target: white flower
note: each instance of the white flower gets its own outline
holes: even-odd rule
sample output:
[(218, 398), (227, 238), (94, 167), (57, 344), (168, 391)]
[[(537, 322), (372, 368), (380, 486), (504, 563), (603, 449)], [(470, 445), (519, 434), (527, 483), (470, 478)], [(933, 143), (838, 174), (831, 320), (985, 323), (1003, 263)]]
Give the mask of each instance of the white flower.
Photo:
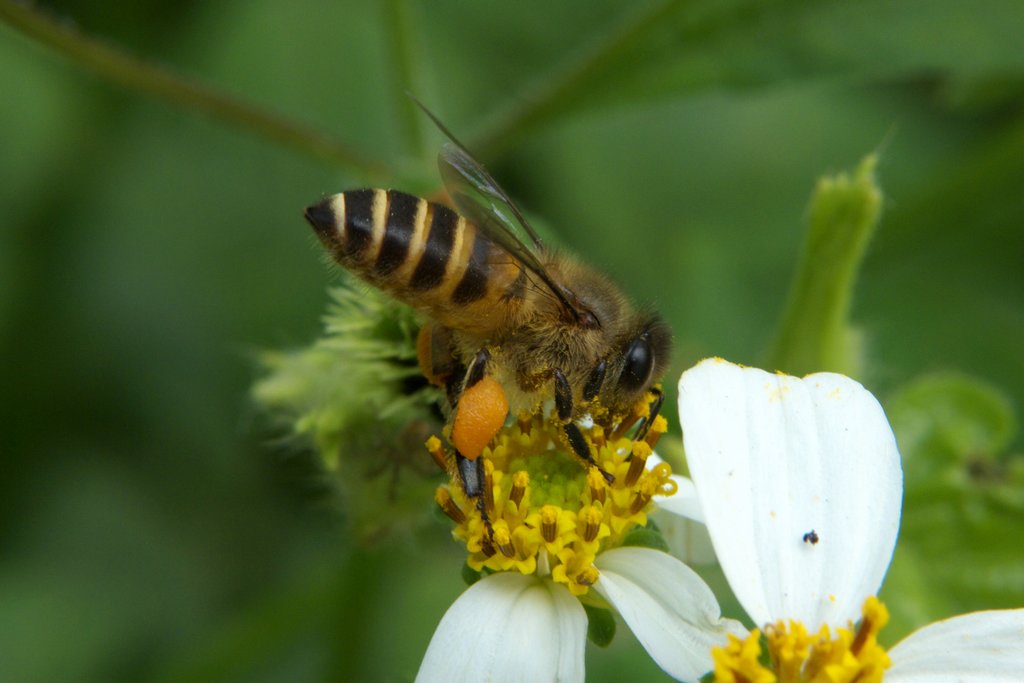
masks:
[[(723, 619), (711, 589), (687, 566), (664, 551), (625, 545), (629, 531), (646, 523), (653, 496), (670, 498), (676, 490), (670, 467), (652, 456), (651, 444), (665, 429), (664, 420), (654, 420), (646, 440), (634, 441), (621, 435), (609, 437), (593, 425), (587, 428), (597, 462), (615, 478), (609, 483), (596, 468), (582, 469), (574, 456), (556, 451), (558, 425), (535, 415), (531, 424), (508, 426), (488, 451), (484, 466), (488, 520), (481, 519), (477, 502), (465, 496), (458, 480), (438, 488), (437, 503), (456, 524), (452, 535), (467, 547), (469, 567), (481, 572), (491, 571), (465, 591), (448, 610), (434, 634), (416, 680), (422, 681), (583, 681), (588, 619), (583, 604), (610, 608), (619, 614), (659, 666), (680, 680), (695, 681), (712, 668), (712, 647), (727, 644), (729, 636), (746, 636), (746, 630), (735, 620)], [(695, 509), (692, 482), (683, 481), (691, 507)], [(440, 449), (439, 440), (428, 441), (428, 448)]]
[[(822, 625), (838, 629), (858, 620), (862, 604), (877, 593), (892, 557), (901, 513), (902, 469), (893, 433), (877, 400), (857, 382), (838, 374), (822, 373), (800, 379), (710, 359), (685, 372), (679, 383), (679, 405), (687, 458), (702, 512), (723, 571), (738, 599), (756, 624), (769, 625), (785, 620), (799, 622), (813, 635)], [(886, 675), (886, 681), (961, 681), (1024, 680), (1024, 609), (973, 613), (932, 624), (908, 636), (888, 653), (893, 665)]]
[[(422, 682), (504, 682), (583, 681), (587, 617), (578, 599), (564, 586), (544, 577), (501, 571), (482, 579), (465, 591), (448, 610), (432, 638), (416, 680)], [(711, 669), (711, 648), (725, 643), (728, 634), (743, 637), (747, 631), (737, 622), (723, 618), (712, 592), (692, 570), (669, 554), (645, 548), (623, 547), (600, 553), (596, 564), (601, 575), (593, 588), (618, 612), (657, 663), (678, 680), (694, 681)]]

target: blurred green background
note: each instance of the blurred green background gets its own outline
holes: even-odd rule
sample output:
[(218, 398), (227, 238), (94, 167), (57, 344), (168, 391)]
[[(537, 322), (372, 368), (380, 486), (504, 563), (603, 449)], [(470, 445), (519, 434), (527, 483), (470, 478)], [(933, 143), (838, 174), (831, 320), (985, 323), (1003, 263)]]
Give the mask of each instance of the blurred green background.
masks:
[[(928, 432), (911, 445), (934, 466), (908, 500), (901, 543), (891, 577), (894, 640), (925, 621), (965, 610), (1024, 604), (1024, 570), (1017, 542), (1022, 516), (1019, 437), (1014, 436), (1024, 389), (1024, 100), (1024, 6), (1017, 0), (626, 3), (579, 1), (522, 5), (494, 1), (280, 2), (101, 2), (48, 2), (61, 21), (337, 137), (390, 169), (376, 177), (321, 161), (228, 123), (112, 86), (9, 27), (0, 27), (0, 211), (0, 457), (0, 678), (13, 681), (106, 680), (310, 681), (411, 680), (437, 621), (462, 589), (460, 552), (441, 522), (364, 547), (351, 543), (340, 504), (310, 458), (280, 446), (249, 399), (259, 349), (306, 345), (318, 333), (328, 285), (338, 281), (300, 215), (320, 195), (372, 182), (429, 192), (438, 140), (402, 94), (411, 88), (472, 146), (519, 203), (571, 248), (614, 276), (638, 300), (657, 304), (676, 330), (674, 376), (706, 354), (756, 364), (772, 339), (801, 243), (806, 202), (819, 175), (853, 167), (864, 154), (879, 149), (885, 213), (862, 270), (852, 313), (866, 340), (870, 370), (861, 380), (879, 396), (900, 398), (901, 415)], [(610, 650), (588, 649), (590, 679), (664, 678), (623, 627)], [(951, 370), (971, 377), (921, 393), (902, 388), (923, 374)], [(935, 394), (946, 397), (950, 413), (928, 403)]]

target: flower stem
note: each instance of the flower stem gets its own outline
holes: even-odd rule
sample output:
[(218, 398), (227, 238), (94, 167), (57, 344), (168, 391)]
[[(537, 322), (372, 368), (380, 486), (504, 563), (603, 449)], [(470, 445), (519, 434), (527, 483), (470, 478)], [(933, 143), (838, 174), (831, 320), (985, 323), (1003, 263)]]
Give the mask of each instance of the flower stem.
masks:
[(811, 202), (809, 228), (801, 259), (792, 283), (779, 331), (768, 361), (770, 366), (791, 374), (805, 374), (818, 371), (834, 371), (857, 377), (862, 368), (859, 338), (849, 323), (850, 309), (857, 271), (880, 218), (882, 195), (875, 179), (876, 155), (872, 154), (863, 159), (852, 176), (845, 173), (820, 179)]
[(291, 147), (309, 156), (321, 159), (368, 177), (386, 177), (390, 175), (386, 165), (364, 157), (336, 139), (322, 132), (261, 109), (168, 69), (142, 60), (121, 49), (84, 34), (66, 23), (47, 16), (33, 7), (10, 0), (0, 0), (0, 19), (19, 32), (67, 57), (74, 63), (120, 86), (145, 93), (189, 109), (202, 111)]

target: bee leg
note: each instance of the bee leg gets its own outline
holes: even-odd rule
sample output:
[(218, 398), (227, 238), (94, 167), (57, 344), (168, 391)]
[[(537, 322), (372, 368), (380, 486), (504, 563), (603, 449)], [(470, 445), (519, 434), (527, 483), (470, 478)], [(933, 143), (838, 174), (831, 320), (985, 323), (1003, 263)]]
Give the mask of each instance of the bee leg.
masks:
[(476, 354), (466, 375), (462, 390), (464, 391), (471, 388), (482, 380), (486, 373), (486, 367), (490, 360), (490, 352), (485, 348), (481, 348)]
[(572, 421), (573, 409), (573, 401), (571, 388), (567, 379), (562, 371), (556, 368), (554, 372), (555, 390), (555, 404), (557, 416), (562, 424), (564, 432), (570, 446), (576, 455), (588, 465), (596, 467), (603, 477), (610, 483), (614, 482), (614, 476), (602, 469), (593, 458), (589, 444), (577, 425)]
[(471, 460), (476, 460), (499, 432), (507, 419), (509, 407), (508, 399), (502, 386), (492, 377), (485, 373), (491, 357), (488, 349), (481, 349), (475, 356), (461, 384), (462, 388), (458, 395), (457, 404), (453, 409), (451, 419), (450, 441), (460, 453)]
[(476, 505), (488, 533), (488, 537), (493, 539), (493, 529), (487, 511), (484, 490), (486, 479), (483, 464), (483, 460), (479, 458), (472, 460), (464, 456), (456, 450), (456, 461), (465, 494), (469, 497), (476, 499)]
[(449, 386), (449, 394), (454, 396), (452, 400), (451, 441), (455, 448), (457, 468), (467, 497), (476, 498), (476, 506), (487, 531), (488, 540), (493, 541), (493, 528), (488, 515), (488, 501), (491, 497), (488, 488), (482, 452), (504, 424), (508, 411), (507, 399), (501, 386), (492, 378), (485, 382), (487, 366), (491, 358), (490, 352), (483, 347), (475, 356), (461, 381), (453, 381), (456, 387)]
[(417, 358), (421, 372), (430, 383), (440, 387), (445, 387), (449, 384), (459, 365), (452, 351), (452, 336), (450, 330), (436, 323), (426, 322), (420, 329), (417, 335), (416, 346)]
[(664, 393), (659, 387), (652, 387), (649, 391), (656, 396), (649, 406), (649, 415), (643, 419), (638, 429), (634, 440), (641, 440), (645, 438), (651, 426), (656, 418), (659, 414), (664, 400)]
[(592, 370), (584, 386), (582, 394), (582, 398), (584, 402), (592, 401), (598, 395), (604, 380), (607, 368), (607, 361), (602, 359)]

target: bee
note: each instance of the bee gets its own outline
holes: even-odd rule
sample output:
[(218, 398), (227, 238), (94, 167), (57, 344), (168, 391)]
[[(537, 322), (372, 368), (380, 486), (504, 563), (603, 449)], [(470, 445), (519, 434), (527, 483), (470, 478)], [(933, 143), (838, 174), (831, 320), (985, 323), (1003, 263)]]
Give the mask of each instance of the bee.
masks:
[[(420, 311), (427, 319), (416, 344), (424, 376), (446, 390), (454, 458), (465, 492), (482, 508), (483, 464), (479, 456), (510, 415), (535, 414), (551, 402), (566, 446), (588, 467), (598, 467), (577, 421), (588, 415), (609, 432), (627, 429), (641, 419), (636, 438), (642, 438), (660, 409), (662, 394), (657, 384), (666, 369), (671, 349), (671, 330), (654, 311), (636, 308), (609, 278), (572, 257), (547, 248), (508, 195), (433, 114), (423, 109), (449, 140), (437, 159), (442, 180), (458, 211), (396, 190), (361, 189), (330, 195), (305, 210), (305, 217), (334, 260), (369, 284)], [(613, 476), (598, 468), (610, 483)]]

